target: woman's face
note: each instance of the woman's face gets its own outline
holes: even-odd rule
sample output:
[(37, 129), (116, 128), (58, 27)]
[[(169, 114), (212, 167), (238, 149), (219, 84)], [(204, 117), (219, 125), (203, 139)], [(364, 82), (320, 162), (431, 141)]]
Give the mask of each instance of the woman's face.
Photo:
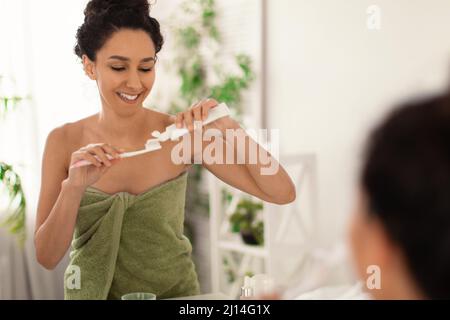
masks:
[(121, 29), (113, 34), (104, 45), (97, 53), (95, 62), (90, 61), (85, 55), (83, 61), (87, 74), (97, 82), (102, 102), (104, 108), (111, 109), (117, 113), (123, 115), (133, 114), (138, 108), (142, 107), (143, 102), (150, 92), (153, 86), (155, 79), (155, 48), (153, 42), (148, 34), (142, 30)]

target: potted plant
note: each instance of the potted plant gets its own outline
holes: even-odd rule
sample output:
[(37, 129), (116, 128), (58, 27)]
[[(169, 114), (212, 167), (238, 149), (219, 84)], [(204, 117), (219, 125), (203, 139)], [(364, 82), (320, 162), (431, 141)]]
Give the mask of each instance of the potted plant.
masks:
[(263, 208), (263, 202), (255, 202), (248, 198), (243, 198), (238, 204), (234, 213), (230, 217), (231, 231), (236, 233), (239, 232), (244, 243), (251, 245), (264, 245), (264, 223), (260, 218), (260, 214)]
[[(5, 227), (13, 234), (17, 236), (19, 243), (23, 245), (25, 240), (26, 234), (25, 221), (26, 223), (26, 200), (20, 177), (11, 164), (0, 161), (0, 192), (2, 192), (1, 197), (4, 192), (9, 199), (9, 206), (0, 208), (6, 210), (6, 218), (2, 217), (0, 221), (0, 226)], [(15, 109), (24, 98), (16, 95), (12, 95), (4, 94), (0, 89), (0, 118), (4, 118), (7, 113)], [(0, 84), (4, 77), (0, 76)]]

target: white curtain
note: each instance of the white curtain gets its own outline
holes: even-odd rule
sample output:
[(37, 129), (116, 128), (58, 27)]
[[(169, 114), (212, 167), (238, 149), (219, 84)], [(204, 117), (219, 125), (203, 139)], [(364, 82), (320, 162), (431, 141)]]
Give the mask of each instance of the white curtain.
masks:
[[(96, 103), (95, 84), (86, 80), (77, 59), (73, 53), (76, 29), (82, 23), (85, 0), (73, 1), (41, 0), (0, 0), (0, 40), (2, 44), (0, 52), (0, 94), (30, 96), (32, 98), (20, 104), (16, 110), (8, 113), (4, 119), (0, 119), (0, 160), (11, 164), (21, 177), (27, 199), (27, 239), (24, 248), (20, 248), (15, 237), (11, 236), (4, 228), (0, 229), (0, 299), (63, 299), (63, 273), (68, 262), (67, 254), (54, 271), (47, 271), (36, 262), (33, 238), (36, 210), (40, 181), (41, 157), (47, 134), (52, 129), (66, 122), (81, 118), (89, 113), (95, 113)], [(0, 197), (0, 217), (4, 217), (7, 201), (4, 195)]]

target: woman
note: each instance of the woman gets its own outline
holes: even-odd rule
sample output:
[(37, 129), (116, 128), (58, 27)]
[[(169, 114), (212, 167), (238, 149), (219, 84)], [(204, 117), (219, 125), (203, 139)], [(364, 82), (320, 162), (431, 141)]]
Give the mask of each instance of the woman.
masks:
[(372, 296), (377, 299), (450, 299), (450, 293), (450, 95), (446, 93), (407, 102), (396, 108), (376, 129), (371, 135), (366, 151), (360, 182), (360, 191), (356, 204), (349, 235), (356, 270)]
[[(184, 202), (187, 172), (191, 164), (172, 162), (171, 153), (177, 141), (164, 141), (160, 150), (124, 160), (117, 157), (123, 152), (142, 149), (153, 130), (163, 131), (169, 125), (176, 123), (178, 127), (185, 125), (193, 132), (193, 121), (205, 119), (209, 110), (218, 104), (213, 100), (202, 101), (175, 116), (143, 108), (142, 103), (152, 89), (156, 75), (155, 64), (163, 43), (159, 23), (149, 15), (149, 3), (145, 0), (122, 1), (116, 0), (91, 0), (86, 6), (84, 24), (78, 29), (75, 53), (82, 59), (85, 74), (97, 83), (101, 100), (101, 111), (95, 115), (55, 129), (48, 136), (43, 158), (42, 181), (37, 216), (35, 239), (37, 259), (46, 268), (53, 269), (65, 254), (72, 241), (71, 261), (68, 270), (78, 271), (80, 278), (71, 285), (65, 285), (65, 299), (119, 299), (124, 293), (140, 291), (153, 292), (160, 298), (194, 295), (199, 293), (197, 277), (190, 255), (192, 249), (188, 239), (183, 236)], [(272, 175), (261, 175), (262, 164), (201, 164), (226, 183), (266, 201), (282, 204), (295, 200), (295, 189), (290, 178), (282, 168)], [(240, 128), (237, 122), (226, 116), (204, 127), (222, 130)], [(88, 160), (93, 165), (73, 168), (75, 162)], [(250, 145), (256, 143), (247, 137)]]

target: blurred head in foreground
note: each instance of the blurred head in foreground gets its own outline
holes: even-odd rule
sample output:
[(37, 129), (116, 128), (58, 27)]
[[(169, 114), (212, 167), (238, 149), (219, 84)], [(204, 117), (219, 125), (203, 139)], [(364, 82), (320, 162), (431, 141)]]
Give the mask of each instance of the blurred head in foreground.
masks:
[(379, 299), (450, 299), (450, 293), (450, 100), (446, 94), (418, 101), (409, 102), (395, 109), (372, 134), (368, 143), (361, 175), (359, 197), (351, 226), (350, 239), (357, 272), (362, 280), (367, 284), (373, 297)]

